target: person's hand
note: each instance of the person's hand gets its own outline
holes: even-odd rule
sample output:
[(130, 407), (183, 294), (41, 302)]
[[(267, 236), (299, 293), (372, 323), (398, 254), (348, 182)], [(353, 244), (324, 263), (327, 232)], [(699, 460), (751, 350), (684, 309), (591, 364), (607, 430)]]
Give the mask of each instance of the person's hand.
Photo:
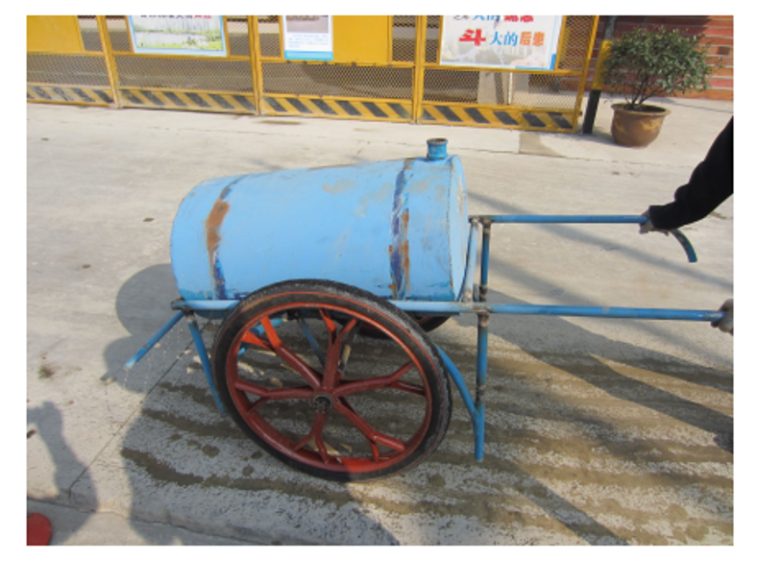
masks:
[(719, 328), (721, 331), (729, 333), (733, 336), (733, 299), (728, 299), (723, 304), (719, 310), (725, 312), (725, 316), (720, 320), (711, 322), (711, 326)]
[(669, 236), (669, 231), (665, 230), (657, 229), (653, 224), (650, 217), (648, 209), (640, 216), (647, 218), (646, 222), (640, 224), (640, 234), (646, 234), (650, 232), (659, 232)]

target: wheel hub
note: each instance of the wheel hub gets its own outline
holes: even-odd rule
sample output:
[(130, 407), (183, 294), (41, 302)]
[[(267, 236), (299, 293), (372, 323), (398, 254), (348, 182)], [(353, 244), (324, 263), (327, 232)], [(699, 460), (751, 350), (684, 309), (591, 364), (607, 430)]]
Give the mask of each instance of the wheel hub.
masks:
[(314, 408), (317, 413), (327, 413), (332, 407), (334, 399), (330, 394), (325, 394), (321, 393), (315, 395), (312, 399), (312, 404)]

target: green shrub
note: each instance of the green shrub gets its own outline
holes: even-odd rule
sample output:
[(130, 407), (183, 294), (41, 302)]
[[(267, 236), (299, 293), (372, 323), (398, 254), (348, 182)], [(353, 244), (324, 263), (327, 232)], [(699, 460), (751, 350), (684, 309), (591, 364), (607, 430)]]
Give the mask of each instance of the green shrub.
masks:
[(626, 109), (641, 110), (643, 102), (652, 97), (660, 97), (676, 93), (697, 92), (705, 90), (709, 84), (709, 78), (716, 68), (707, 63), (707, 46), (698, 44), (702, 36), (688, 37), (677, 31), (659, 27), (651, 30), (638, 28), (613, 41), (609, 55), (604, 64), (604, 81), (609, 86), (611, 94), (618, 93), (623, 95), (626, 102)]

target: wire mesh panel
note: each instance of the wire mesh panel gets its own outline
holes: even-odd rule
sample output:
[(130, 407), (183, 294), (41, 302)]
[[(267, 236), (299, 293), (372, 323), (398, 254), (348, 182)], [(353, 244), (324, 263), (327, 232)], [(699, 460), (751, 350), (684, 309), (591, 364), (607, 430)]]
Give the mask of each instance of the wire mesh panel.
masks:
[(227, 16), (227, 38), (229, 45), (229, 52), (231, 56), (244, 57), (250, 57), (249, 31), (248, 26), (247, 16)]
[(126, 18), (125, 16), (107, 16), (107, 26), (112, 49), (115, 52), (131, 52), (131, 43)]
[(392, 57), (394, 62), (413, 62), (415, 58), (416, 34), (415, 16), (393, 16), (392, 27)]
[(84, 46), (87, 51), (100, 52), (103, 50), (100, 38), (98, 26), (95, 16), (78, 16), (78, 21)]
[(109, 82), (107, 71), (104, 60), (99, 57), (71, 55), (45, 54), (27, 53), (27, 83), (93, 86), (109, 87)]
[(263, 62), (264, 88), (265, 93), (289, 94), (315, 96), (411, 99), (412, 89), (412, 68), (370, 67), (313, 64), (271, 63)]
[(425, 63), (434, 63), (434, 64), (438, 62), (439, 41), (439, 33), (441, 17), (439, 16), (427, 16), (426, 21), (425, 46)]
[(258, 16), (257, 19), (259, 32), (260, 48), (261, 57), (268, 57), (279, 58), (281, 55), (281, 45), (279, 16)]
[(252, 87), (251, 69), (250, 62), (243, 60), (234, 60), (195, 58), (184, 59), (135, 56), (120, 56), (115, 56), (120, 86), (168, 89), (185, 89), (205, 91), (221, 91), (250, 92)]
[(565, 20), (565, 26), (561, 48), (561, 55), (559, 58), (557, 68), (561, 70), (574, 70), (580, 72), (583, 68), (589, 56), (588, 50), (588, 46), (591, 35), (595, 30), (596, 24), (598, 17), (592, 16), (567, 16)]

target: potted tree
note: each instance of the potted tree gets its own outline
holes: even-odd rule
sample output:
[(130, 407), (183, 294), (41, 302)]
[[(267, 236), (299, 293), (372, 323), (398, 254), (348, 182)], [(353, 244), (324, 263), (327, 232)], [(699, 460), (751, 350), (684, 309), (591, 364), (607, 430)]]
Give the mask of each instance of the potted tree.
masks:
[(707, 63), (707, 46), (699, 44), (702, 36), (686, 36), (677, 31), (658, 27), (652, 29), (638, 28), (622, 36), (614, 41), (604, 65), (604, 79), (612, 94), (618, 93), (623, 95), (625, 103), (613, 104), (614, 117), (612, 124), (612, 134), (615, 141), (624, 146), (645, 147), (658, 137), (664, 118), (671, 112), (663, 107), (644, 103), (650, 98), (691, 91), (700, 92), (709, 86), (709, 78), (715, 68)]

